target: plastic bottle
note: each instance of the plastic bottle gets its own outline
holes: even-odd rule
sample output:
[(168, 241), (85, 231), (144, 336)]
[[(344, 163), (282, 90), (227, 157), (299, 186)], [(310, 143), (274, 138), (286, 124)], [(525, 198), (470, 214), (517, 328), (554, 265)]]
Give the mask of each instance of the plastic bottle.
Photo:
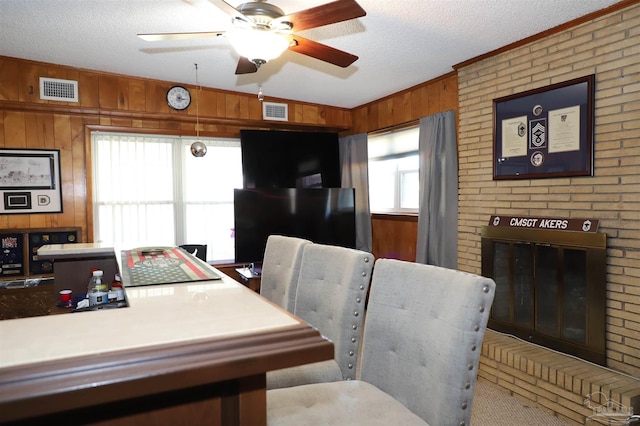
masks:
[(112, 289), (116, 294), (116, 299), (119, 303), (120, 302), (125, 300), (124, 291), (121, 281), (120, 275), (119, 274), (115, 274), (114, 280), (112, 284)]
[(87, 297), (89, 301), (89, 306), (94, 306), (108, 303), (108, 286), (103, 281), (103, 270), (96, 270), (92, 272), (92, 276), (89, 282), (87, 292)]

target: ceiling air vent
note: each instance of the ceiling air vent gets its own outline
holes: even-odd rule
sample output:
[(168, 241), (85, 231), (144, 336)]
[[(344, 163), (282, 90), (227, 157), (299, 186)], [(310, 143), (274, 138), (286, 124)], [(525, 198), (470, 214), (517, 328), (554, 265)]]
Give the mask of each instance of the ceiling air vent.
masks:
[(288, 104), (284, 103), (263, 102), (263, 119), (267, 120), (288, 121)]
[(71, 102), (78, 102), (78, 83), (77, 81), (40, 77), (40, 99), (49, 100)]

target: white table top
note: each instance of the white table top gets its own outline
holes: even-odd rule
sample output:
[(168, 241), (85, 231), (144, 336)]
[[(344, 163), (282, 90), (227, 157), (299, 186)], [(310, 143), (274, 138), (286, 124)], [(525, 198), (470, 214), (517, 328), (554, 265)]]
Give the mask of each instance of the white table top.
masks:
[(0, 370), (5, 367), (26, 365), (39, 362), (153, 346), (171, 343), (245, 335), (257, 332), (271, 331), (299, 325), (299, 320), (221, 272), (217, 271), (223, 280), (204, 281), (125, 288), (129, 307), (123, 308), (0, 321)]
[(50, 244), (41, 246), (38, 250), (38, 255), (45, 258), (50, 256), (67, 255), (98, 254), (103, 254), (105, 255), (114, 254), (114, 249), (113, 245), (98, 243), (73, 243), (71, 244)]

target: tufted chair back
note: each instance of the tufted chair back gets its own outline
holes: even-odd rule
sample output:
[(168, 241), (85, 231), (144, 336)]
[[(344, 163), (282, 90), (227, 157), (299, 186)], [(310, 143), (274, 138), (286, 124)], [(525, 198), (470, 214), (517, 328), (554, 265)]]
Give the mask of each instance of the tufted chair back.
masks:
[(270, 235), (267, 240), (263, 261), (260, 294), (264, 297), (290, 312), (293, 312), (295, 301), (298, 279), (304, 246), (313, 243), (308, 240), (299, 238), (279, 235)]
[(428, 265), (385, 259), (376, 261), (367, 314), (367, 319), (363, 342), (360, 380), (374, 385), (396, 399), (431, 425), (469, 425), (474, 391), (482, 342), (495, 291), (495, 283), (491, 279), (454, 270)]
[(365, 308), (365, 301), (370, 282), (374, 259), (371, 253), (342, 247), (319, 244), (305, 246), (301, 265), (294, 314), (316, 328), (334, 343), (335, 358), (342, 373), (343, 379), (355, 379)]

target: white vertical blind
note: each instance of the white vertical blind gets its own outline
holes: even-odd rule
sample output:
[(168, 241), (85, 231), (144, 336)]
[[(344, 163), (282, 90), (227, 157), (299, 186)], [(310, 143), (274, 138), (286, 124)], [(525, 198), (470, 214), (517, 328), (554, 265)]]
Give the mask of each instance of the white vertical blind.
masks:
[(208, 260), (220, 260), (233, 259), (234, 246), (232, 233), (233, 223), (233, 188), (242, 188), (242, 174), (240, 144), (239, 140), (199, 138), (208, 148), (206, 157), (196, 158), (191, 155), (189, 147), (195, 138), (93, 132), (92, 137), (93, 189), (94, 211), (94, 240), (125, 248), (147, 246), (170, 246), (182, 244), (208, 244)]
[(234, 260), (234, 239), (233, 235), (234, 221), (234, 201), (233, 188), (242, 188), (242, 173), (240, 140), (226, 140), (204, 141), (209, 149), (204, 157), (198, 158), (191, 156), (190, 147), (193, 139), (183, 141), (182, 156), (184, 160), (183, 187), (184, 224), (183, 228), (184, 232), (183, 241), (197, 243), (203, 239), (208, 242), (208, 258), (214, 260)]

